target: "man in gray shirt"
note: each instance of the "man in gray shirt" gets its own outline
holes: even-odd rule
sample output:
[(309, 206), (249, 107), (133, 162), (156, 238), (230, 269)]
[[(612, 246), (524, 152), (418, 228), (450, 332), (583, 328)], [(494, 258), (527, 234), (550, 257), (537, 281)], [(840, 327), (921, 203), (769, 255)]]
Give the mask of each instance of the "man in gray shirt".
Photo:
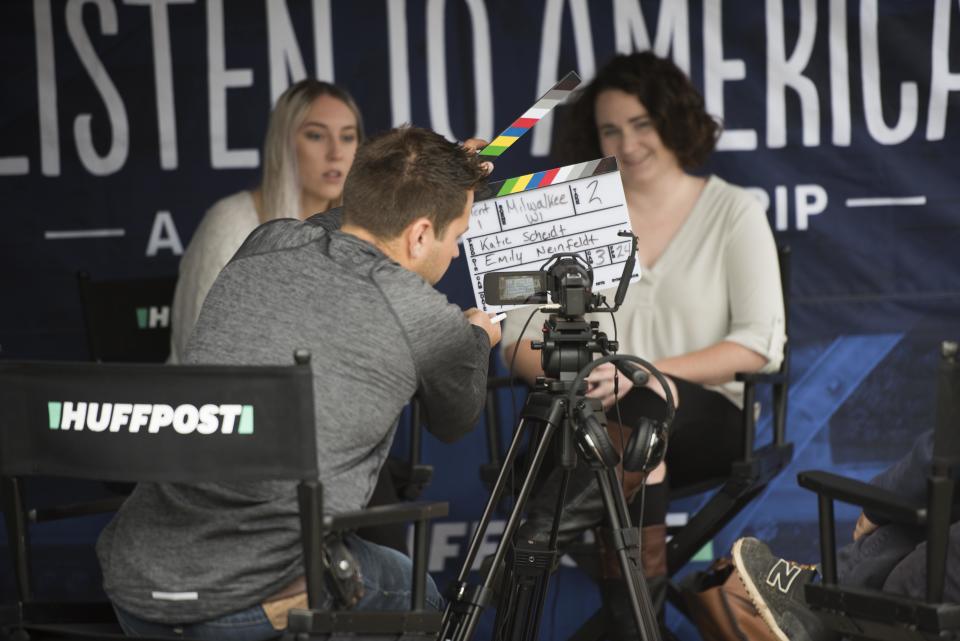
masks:
[[(335, 513), (363, 508), (371, 495), (381, 465), (388, 454), (401, 410), (416, 392), (423, 401), (428, 429), (443, 441), (455, 441), (474, 427), (484, 402), (489, 349), (500, 340), (500, 329), (480, 310), (461, 311), (433, 288), (458, 253), (457, 239), (468, 227), (474, 191), (486, 174), (475, 154), (424, 129), (400, 128), (372, 140), (359, 151), (345, 185), (343, 209), (301, 221), (273, 220), (254, 231), (218, 278), (207, 297), (185, 355), (187, 364), (288, 365), (296, 348), (308, 348), (312, 352), (318, 464), (328, 512)], [(286, 482), (139, 485), (103, 533), (97, 546), (106, 590), (128, 635), (171, 635), (216, 639), (257, 639), (274, 637), (285, 626), (287, 610), (306, 604), (295, 488)], [(401, 609), (409, 605), (411, 561), (404, 554), (350, 536), (346, 544), (357, 560), (364, 583), (364, 595), (356, 607), (366, 609)], [(428, 584), (428, 603), (439, 608), (440, 599), (432, 581)]]

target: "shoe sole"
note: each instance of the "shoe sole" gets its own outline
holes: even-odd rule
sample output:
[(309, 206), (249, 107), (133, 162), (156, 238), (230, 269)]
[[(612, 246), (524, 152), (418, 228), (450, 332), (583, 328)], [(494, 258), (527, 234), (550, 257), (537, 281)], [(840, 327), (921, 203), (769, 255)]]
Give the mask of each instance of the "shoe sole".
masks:
[(780, 628), (769, 608), (761, 597), (759, 591), (750, 576), (745, 572), (740, 570), (740, 568), (746, 568), (741, 555), (742, 539), (736, 541), (732, 549), (732, 554), (735, 566), (738, 570), (737, 574), (749, 597), (752, 603), (764, 622), (779, 641), (791, 641)]

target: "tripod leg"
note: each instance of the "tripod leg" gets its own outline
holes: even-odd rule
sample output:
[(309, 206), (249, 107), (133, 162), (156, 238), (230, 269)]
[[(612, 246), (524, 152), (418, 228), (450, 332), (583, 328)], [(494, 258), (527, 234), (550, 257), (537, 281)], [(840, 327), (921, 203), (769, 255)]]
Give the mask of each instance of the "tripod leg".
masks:
[[(487, 606), (492, 600), (492, 587), (497, 568), (501, 567), (505, 561), (508, 546), (513, 537), (521, 518), (523, 508), (529, 496), (537, 474), (546, 455), (551, 438), (558, 425), (548, 423), (544, 431), (542, 440), (538, 445), (528, 473), (523, 482), (519, 496), (505, 526), (501, 541), (496, 550), (490, 572), (484, 577), (483, 581), (476, 594), (475, 602), (468, 612), (464, 625), (461, 629), (461, 635), (454, 637), (454, 641), (464, 641), (471, 637), (479, 620), (482, 608)], [(484, 534), (478, 529), (475, 536)]]
[(442, 622), (440, 639), (450, 638), (450, 630), (452, 626), (453, 606), (467, 595), (463, 594), (467, 587), (467, 578), (479, 552), (482, 536), (487, 529), (497, 506), (505, 489), (507, 480), (512, 470), (524, 436), (527, 431), (527, 421), (522, 419), (518, 425), (504, 461), (491, 492), (491, 496), (486, 505), (480, 521), (470, 541), (466, 558), (458, 576), (456, 586), (456, 592), (446, 604)]
[[(508, 546), (519, 524), (524, 507), (532, 490), (537, 475), (549, 448), (550, 441), (560, 424), (565, 406), (560, 400), (554, 399), (550, 404), (544, 423), (543, 435), (536, 448), (535, 453), (515, 504), (506, 524), (501, 540), (494, 555), (491, 570), (473, 595), (468, 595), (465, 580), (486, 530), (495, 505), (498, 501), (516, 453), (515, 449), (519, 436), (515, 438), (492, 495), (484, 511), (484, 519), (475, 532), (470, 545), (470, 554), (460, 573), (461, 578), (454, 600), (465, 609), (462, 621), (453, 622), (454, 602), (448, 605), (441, 628), (441, 638), (450, 638), (456, 641), (465, 641), (472, 636), (483, 609), (492, 602), (493, 582), (496, 571), (504, 562)], [(525, 431), (527, 421), (522, 420), (517, 432)]]
[(596, 471), (596, 478), (601, 490), (614, 543), (616, 548), (634, 619), (643, 641), (659, 641), (660, 637), (657, 625), (657, 619), (645, 578), (635, 558), (631, 558), (627, 547), (638, 547), (637, 529), (630, 527), (627, 505), (615, 473), (612, 469), (601, 469)]

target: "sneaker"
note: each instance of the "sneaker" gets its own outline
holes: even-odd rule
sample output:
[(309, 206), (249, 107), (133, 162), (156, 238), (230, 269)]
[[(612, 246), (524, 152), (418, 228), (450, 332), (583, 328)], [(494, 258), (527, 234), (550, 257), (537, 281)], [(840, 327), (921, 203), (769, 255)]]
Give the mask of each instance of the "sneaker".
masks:
[(807, 606), (803, 595), (804, 585), (814, 580), (818, 574), (815, 566), (800, 564), (774, 556), (766, 544), (754, 538), (747, 537), (737, 540), (732, 547), (733, 562), (749, 597), (760, 616), (780, 641), (814, 641), (831, 637), (818, 618)]

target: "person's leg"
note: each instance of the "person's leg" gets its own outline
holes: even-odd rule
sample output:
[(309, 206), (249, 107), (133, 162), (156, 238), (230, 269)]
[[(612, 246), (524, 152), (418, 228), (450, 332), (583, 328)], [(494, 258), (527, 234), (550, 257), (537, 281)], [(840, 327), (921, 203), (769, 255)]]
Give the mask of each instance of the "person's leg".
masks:
[[(741, 455), (743, 439), (741, 411), (721, 394), (682, 379), (673, 378), (678, 395), (682, 399), (670, 430), (665, 463), (649, 475), (643, 498), (642, 532), (644, 569), (648, 576), (666, 575), (666, 519), (668, 500), (668, 478), (670, 487), (682, 487), (711, 478), (729, 474), (731, 463)], [(626, 442), (633, 425), (642, 417), (663, 421), (666, 416), (666, 405), (661, 397), (648, 388), (632, 390), (616, 407), (608, 412), (611, 437), (615, 443)], [(643, 473), (623, 471), (624, 492), (629, 500), (634, 498), (644, 479)], [(625, 426), (621, 436), (619, 423)]]
[(835, 641), (839, 636), (827, 630), (807, 605), (804, 596), (804, 585), (815, 580), (818, 574), (815, 566), (799, 564), (773, 555), (766, 544), (754, 538), (746, 537), (735, 542), (732, 551), (733, 562), (740, 580), (750, 600), (760, 616), (778, 641)]
[[(410, 557), (394, 549), (366, 541), (355, 535), (348, 535), (345, 539), (345, 544), (354, 556), (360, 569), (364, 587), (364, 595), (354, 609), (359, 610), (404, 610), (410, 608), (412, 595), (412, 575), (413, 565)], [(428, 574), (426, 585), (426, 607), (439, 611), (443, 606), (443, 601), (432, 578)]]
[[(927, 545), (925, 541), (919, 544), (896, 564), (883, 582), (882, 590), (922, 600), (926, 599), (926, 561)], [(947, 555), (947, 568), (945, 579), (943, 602), (960, 603), (960, 523), (955, 523), (950, 527)]]
[(837, 553), (837, 579), (839, 584), (845, 586), (882, 590), (885, 581), (897, 565), (920, 544), (924, 537), (923, 529), (896, 524), (888, 524), (881, 526), (875, 531), (841, 547)]
[(114, 609), (121, 627), (126, 635), (132, 637), (159, 637), (195, 639), (206, 641), (261, 641), (278, 638), (283, 632), (274, 629), (261, 606), (257, 605), (205, 622), (181, 624), (167, 624), (148, 621), (139, 618), (114, 605)]

